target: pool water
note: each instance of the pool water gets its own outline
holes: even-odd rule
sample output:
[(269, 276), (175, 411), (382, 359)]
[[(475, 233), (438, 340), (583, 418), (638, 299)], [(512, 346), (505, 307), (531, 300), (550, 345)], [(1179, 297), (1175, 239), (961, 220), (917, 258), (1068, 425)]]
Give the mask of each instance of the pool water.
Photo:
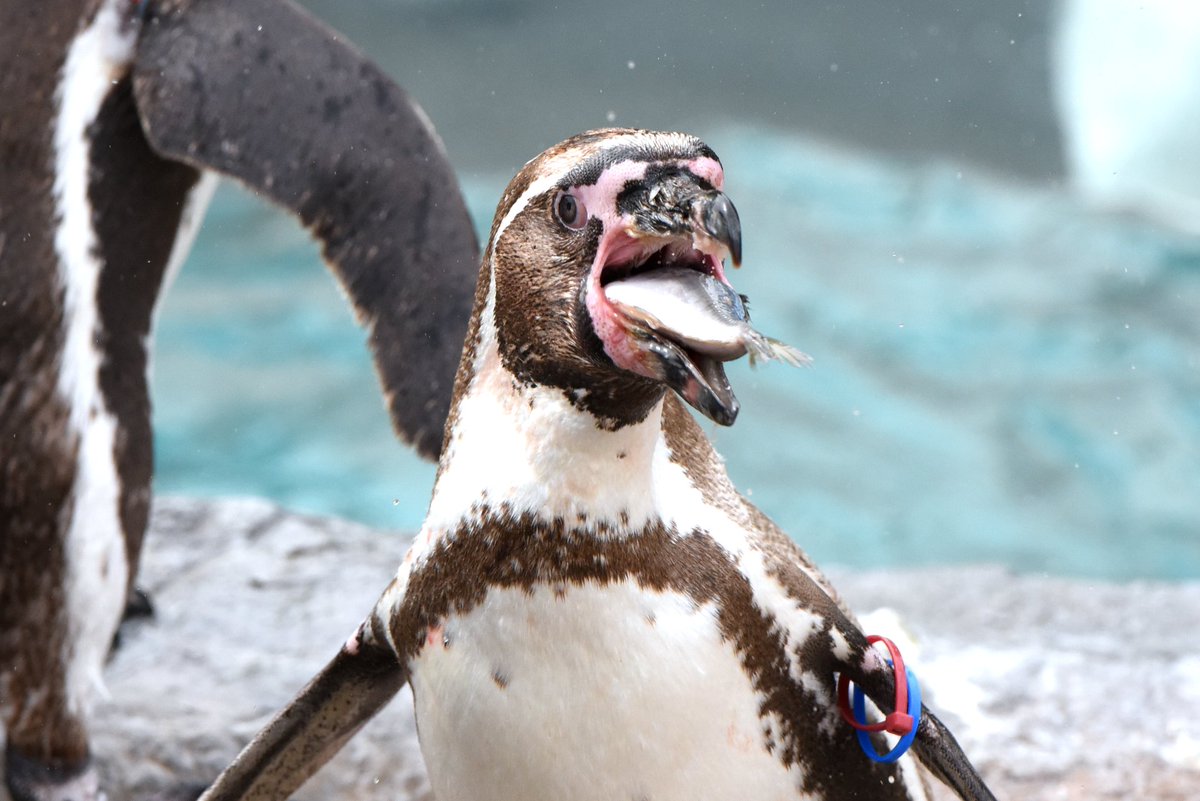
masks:
[[(756, 327), (813, 355), (812, 368), (733, 365), (728, 372), (743, 407), (735, 427), (719, 430), (705, 422), (736, 483), (822, 563), (867, 566), (997, 562), (1021, 571), (1123, 579), (1200, 577), (1200, 243), (1130, 217), (1088, 210), (1061, 189), (1023, 185), (944, 163), (903, 164), (763, 128), (725, 127), (699, 132), (720, 155), (744, 226), (745, 265), (730, 278), (750, 298)], [(393, 438), (361, 332), (308, 237), (291, 219), (230, 185), (221, 187), (193, 252), (161, 309), (154, 368), (157, 492), (265, 496), (298, 510), (344, 516), (386, 529), (414, 529), (424, 516), (434, 472)], [(463, 187), (482, 233), (509, 175), (468, 174)]]

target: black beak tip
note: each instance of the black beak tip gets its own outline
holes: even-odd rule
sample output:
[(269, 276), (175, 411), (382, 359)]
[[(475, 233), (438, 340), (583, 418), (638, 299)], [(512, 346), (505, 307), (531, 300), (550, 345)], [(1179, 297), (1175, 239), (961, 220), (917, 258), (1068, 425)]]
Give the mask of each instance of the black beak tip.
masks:
[(704, 221), (705, 230), (710, 236), (726, 245), (729, 250), (731, 259), (735, 266), (740, 265), (742, 256), (742, 248), (740, 219), (736, 209), (726, 194), (719, 192), (705, 210)]
[(735, 400), (730, 406), (722, 406), (714, 404), (707, 408), (701, 410), (704, 414), (716, 423), (722, 426), (732, 426), (736, 420), (740, 406)]

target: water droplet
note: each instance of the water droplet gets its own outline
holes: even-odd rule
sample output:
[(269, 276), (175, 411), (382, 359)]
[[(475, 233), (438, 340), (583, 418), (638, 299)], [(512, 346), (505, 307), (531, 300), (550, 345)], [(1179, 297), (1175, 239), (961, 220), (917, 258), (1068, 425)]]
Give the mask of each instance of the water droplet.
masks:
[(634, 70), (636, 66), (635, 62), (633, 60), (629, 60), (626, 65), (629, 70)]
[(606, 120), (611, 123), (616, 120), (616, 114), (614, 110), (609, 110), (606, 114)]

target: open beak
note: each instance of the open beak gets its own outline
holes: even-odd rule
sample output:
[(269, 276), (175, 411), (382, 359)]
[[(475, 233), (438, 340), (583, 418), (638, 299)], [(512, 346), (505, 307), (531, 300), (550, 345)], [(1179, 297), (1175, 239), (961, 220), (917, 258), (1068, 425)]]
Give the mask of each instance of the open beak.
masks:
[(702, 184), (682, 170), (625, 192), (620, 199), (621, 224), (603, 233), (589, 278), (587, 302), (595, 329), (611, 359), (620, 367), (663, 382), (697, 410), (720, 425), (732, 425), (740, 408), (725, 373), (723, 363), (744, 356), (804, 361), (807, 357), (751, 329), (744, 299), (736, 293), (725, 276), (724, 259), (739, 263), (742, 255), (741, 226), (735, 207), (724, 193)]

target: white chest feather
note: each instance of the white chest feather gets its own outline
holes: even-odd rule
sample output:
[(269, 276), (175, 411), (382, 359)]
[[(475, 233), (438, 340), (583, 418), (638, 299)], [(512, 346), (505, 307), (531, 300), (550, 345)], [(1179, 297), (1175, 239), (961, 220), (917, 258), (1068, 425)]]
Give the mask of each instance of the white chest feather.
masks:
[(428, 632), (425, 646), (413, 664), (412, 681), (422, 746), (438, 800), (586, 801), (698, 799), (796, 799), (795, 778), (762, 746), (760, 700), (731, 645), (720, 638), (712, 605), (695, 606), (683, 595), (655, 592), (628, 581), (603, 586), (521, 589), (492, 589), (482, 604)]

